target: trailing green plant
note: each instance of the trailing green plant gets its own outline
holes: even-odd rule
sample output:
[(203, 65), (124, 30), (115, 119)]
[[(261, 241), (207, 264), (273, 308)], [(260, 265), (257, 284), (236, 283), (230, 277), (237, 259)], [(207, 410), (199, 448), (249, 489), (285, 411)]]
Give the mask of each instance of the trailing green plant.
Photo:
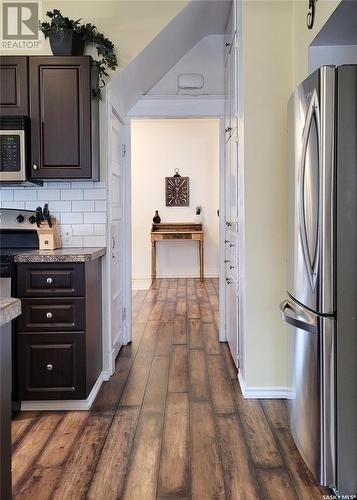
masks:
[(105, 85), (105, 77), (109, 77), (107, 69), (115, 70), (118, 66), (118, 62), (113, 43), (101, 33), (98, 31), (96, 26), (90, 23), (81, 24), (81, 19), (73, 20), (63, 16), (60, 10), (54, 9), (53, 11), (49, 11), (45, 14), (51, 19), (51, 22), (40, 22), (39, 28), (47, 39), (52, 33), (58, 33), (63, 38), (65, 32), (73, 31), (79, 34), (87, 45), (95, 45), (99, 59), (94, 61), (99, 73), (97, 87), (94, 93), (96, 97), (101, 98), (101, 90)]

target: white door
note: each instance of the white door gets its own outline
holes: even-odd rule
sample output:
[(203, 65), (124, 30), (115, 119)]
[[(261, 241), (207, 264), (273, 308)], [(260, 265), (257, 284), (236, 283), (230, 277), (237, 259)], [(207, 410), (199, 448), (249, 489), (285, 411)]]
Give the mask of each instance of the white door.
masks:
[(115, 370), (115, 359), (124, 340), (124, 330), (125, 310), (123, 304), (124, 275), (123, 242), (123, 208), (124, 204), (123, 189), (123, 172), (125, 147), (123, 140), (123, 124), (113, 111), (110, 120), (110, 166), (108, 179), (109, 185), (109, 205), (108, 209), (109, 215), (110, 267), (110, 281), (111, 323), (110, 370), (113, 374)]

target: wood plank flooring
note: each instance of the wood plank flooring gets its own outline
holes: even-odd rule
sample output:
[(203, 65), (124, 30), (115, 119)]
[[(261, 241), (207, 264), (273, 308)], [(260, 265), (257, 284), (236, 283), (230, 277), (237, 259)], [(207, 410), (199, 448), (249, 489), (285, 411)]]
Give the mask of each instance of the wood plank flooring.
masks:
[(120, 499), (136, 500), (183, 499), (206, 500), (294, 499), (319, 500), (329, 492), (316, 484), (297, 451), (288, 428), (286, 404), (280, 400), (243, 400), (237, 380), (237, 374), (227, 346), (218, 342), (218, 280), (208, 279), (202, 284), (196, 279), (160, 279), (147, 291), (133, 292), (133, 342), (122, 348), (118, 357), (114, 376), (104, 384), (90, 412), (23, 412), (13, 422), (13, 494), (15, 499), (103, 500)]

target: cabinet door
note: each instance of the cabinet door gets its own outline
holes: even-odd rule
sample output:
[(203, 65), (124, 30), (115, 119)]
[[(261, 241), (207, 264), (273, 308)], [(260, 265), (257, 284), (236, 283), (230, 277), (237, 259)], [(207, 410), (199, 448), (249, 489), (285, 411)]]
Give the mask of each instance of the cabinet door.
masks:
[(24, 56), (2, 56), (0, 59), (0, 115), (29, 115), (28, 102), (28, 58)]
[(57, 57), (30, 57), (30, 104), (31, 126), (31, 156), (32, 160), (31, 177), (35, 179), (91, 178), (91, 98), (90, 57)]
[(18, 399), (23, 400), (77, 399), (85, 398), (85, 359), (84, 336), (83, 331), (71, 334), (37, 334), (17, 334), (18, 353), (17, 362), (17, 375)]

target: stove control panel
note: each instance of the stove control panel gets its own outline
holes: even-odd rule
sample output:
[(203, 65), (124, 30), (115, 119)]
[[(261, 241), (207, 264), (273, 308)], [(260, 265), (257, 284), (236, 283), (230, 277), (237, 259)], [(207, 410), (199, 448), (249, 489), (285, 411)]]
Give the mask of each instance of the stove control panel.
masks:
[(34, 231), (36, 227), (35, 224), (36, 222), (35, 211), (26, 210), (10, 209), (2, 208), (4, 209), (0, 209), (0, 222), (2, 230), (18, 230), (20, 225), (21, 230), (29, 230)]

